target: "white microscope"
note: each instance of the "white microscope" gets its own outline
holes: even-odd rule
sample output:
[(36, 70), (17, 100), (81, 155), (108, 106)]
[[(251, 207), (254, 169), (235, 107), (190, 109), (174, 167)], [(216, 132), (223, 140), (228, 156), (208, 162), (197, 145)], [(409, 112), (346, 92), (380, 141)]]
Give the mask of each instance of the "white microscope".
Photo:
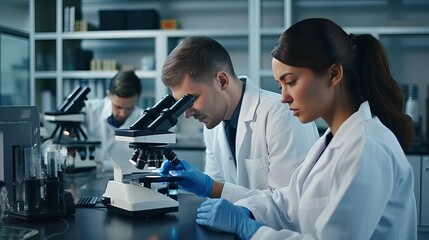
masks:
[(115, 132), (115, 140), (129, 142), (129, 147), (135, 149), (129, 160), (130, 164), (125, 161), (119, 161), (111, 157), (114, 169), (114, 179), (109, 181), (105, 191), (102, 197), (102, 203), (107, 206), (108, 210), (129, 216), (143, 216), (161, 214), (178, 211), (179, 204), (177, 201), (178, 181), (183, 178), (160, 173), (153, 170), (160, 167), (163, 161), (165, 155), (167, 159), (173, 162), (177, 159), (168, 146), (176, 142), (176, 134), (168, 130), (177, 124), (177, 119), (194, 103), (195, 98), (189, 94), (184, 96), (176, 102), (174, 98), (170, 95), (165, 96), (156, 104), (152, 107), (145, 110), (141, 117), (128, 129), (120, 129)]

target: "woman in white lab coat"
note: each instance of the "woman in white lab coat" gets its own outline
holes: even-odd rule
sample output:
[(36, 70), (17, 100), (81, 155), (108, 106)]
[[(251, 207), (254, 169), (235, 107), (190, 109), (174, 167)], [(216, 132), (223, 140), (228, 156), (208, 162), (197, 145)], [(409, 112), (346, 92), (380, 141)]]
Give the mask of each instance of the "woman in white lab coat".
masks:
[(274, 77), (282, 88), (282, 102), (289, 103), (291, 109), (301, 122), (308, 122), (320, 117), (324, 119), (330, 127), (309, 152), (304, 162), (293, 174), (289, 186), (275, 191), (271, 194), (255, 190), (248, 191), (248, 197), (233, 204), (223, 199), (210, 199), (204, 202), (197, 211), (197, 223), (221, 230), (234, 233), (243, 239), (417, 239), (416, 207), (413, 191), (413, 171), (403, 151), (412, 141), (414, 136), (411, 120), (408, 116), (402, 114), (403, 106), (401, 90), (391, 76), (388, 62), (380, 42), (369, 34), (354, 36), (343, 31), (338, 25), (327, 19), (308, 19), (297, 23), (284, 32), (272, 52), (272, 65)]

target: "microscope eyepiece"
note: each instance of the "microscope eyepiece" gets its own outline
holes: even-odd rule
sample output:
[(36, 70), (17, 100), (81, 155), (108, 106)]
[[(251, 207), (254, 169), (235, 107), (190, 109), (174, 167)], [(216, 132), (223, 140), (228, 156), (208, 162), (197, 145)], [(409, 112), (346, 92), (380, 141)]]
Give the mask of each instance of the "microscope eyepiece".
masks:
[(148, 128), (150, 130), (158, 130), (160, 131), (167, 130), (177, 124), (177, 120), (180, 116), (182, 114), (189, 108), (192, 106), (195, 100), (195, 97), (190, 94), (187, 94), (177, 101), (171, 108), (163, 110), (158, 118), (149, 125)]
[(60, 108), (60, 112), (62, 108), (62, 112), (67, 113), (79, 113), (85, 105), (83, 101), (87, 100), (87, 95), (90, 91), (90, 88), (86, 86), (86, 87), (77, 89), (73, 92), (70, 94), (71, 99), (67, 99), (65, 104)]
[(65, 100), (59, 108), (58, 111), (61, 112), (65, 112), (66, 108), (71, 104), (73, 100), (79, 93), (82, 89), (82, 88), (83, 87), (79, 86), (73, 90), (66, 98)]
[(168, 142), (171, 142), (171, 134), (168, 130), (177, 124), (177, 120), (186, 110), (192, 106), (196, 98), (190, 94), (188, 94), (176, 101), (172, 95), (165, 96), (154, 106), (145, 110), (142, 116), (135, 122), (131, 126), (129, 130), (123, 131), (127, 137), (128, 135), (139, 136), (148, 136), (152, 139), (158, 135), (167, 136), (168, 141), (164, 143), (164, 140), (154, 140), (154, 142), (146, 140), (142, 142), (131, 142), (129, 146), (135, 149), (135, 151), (129, 160), (137, 169), (143, 169), (147, 165), (147, 169), (160, 168), (163, 161), (163, 155), (167, 155), (170, 161), (177, 165), (179, 162), (174, 152), (170, 149), (164, 149)]
[(158, 117), (158, 116), (163, 109), (170, 108), (176, 101), (173, 96), (169, 95), (165, 95), (155, 106), (145, 109), (141, 117), (130, 126), (130, 129), (135, 130), (142, 130), (146, 129), (151, 122)]

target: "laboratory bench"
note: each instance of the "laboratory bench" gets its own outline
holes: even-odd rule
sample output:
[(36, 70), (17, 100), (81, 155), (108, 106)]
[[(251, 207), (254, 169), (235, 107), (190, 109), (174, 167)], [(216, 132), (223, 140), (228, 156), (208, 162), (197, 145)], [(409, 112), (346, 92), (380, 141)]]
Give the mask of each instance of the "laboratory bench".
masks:
[[(173, 239), (234, 239), (235, 235), (215, 231), (195, 223), (196, 210), (205, 199), (200, 198), (193, 194), (179, 190), (178, 198), (179, 204), (179, 211), (158, 216), (133, 218), (110, 212), (100, 203), (96, 207), (76, 208), (76, 214), (59, 218), (32, 222), (9, 217), (5, 218), (3, 225), (17, 227), (29, 228), (38, 230), (38, 234), (30, 238), (30, 240), (45, 239), (77, 239), (81, 240), (90, 239)], [(429, 145), (427, 141), (414, 143), (406, 153), (410, 158), (411, 163), (417, 163), (416, 174), (416, 198), (418, 205), (419, 215), (418, 240), (429, 239), (429, 227), (426, 213), (428, 209), (424, 203), (428, 195), (425, 191), (426, 180), (424, 176), (427, 174), (422, 165), (424, 158), (419, 157), (429, 155)], [(101, 197), (105, 190), (108, 180), (113, 178), (113, 172), (101, 172), (95, 170), (88, 172), (83, 172), (67, 175), (65, 185), (66, 190), (71, 192), (76, 203), (83, 196), (96, 196)], [(203, 168), (205, 145), (192, 142), (181, 141), (171, 147), (177, 152), (179, 157), (190, 158), (196, 163), (200, 163)], [(414, 160), (418, 155), (418, 159)]]
[[(215, 231), (199, 225), (195, 223), (196, 209), (204, 200), (191, 193), (179, 192), (178, 196), (179, 206), (179, 211), (174, 213), (169, 213), (154, 217), (147, 217), (133, 218), (109, 212), (103, 207), (76, 208), (76, 214), (59, 218), (32, 222), (9, 217), (5, 218), (3, 225), (6, 226), (29, 228), (38, 230), (38, 234), (28, 239), (31, 240), (57, 239), (66, 240), (85, 240), (102, 239), (111, 240), (146, 239), (157, 240), (172, 239), (176, 240), (185, 239), (235, 239), (234, 235), (226, 233)], [(101, 196), (104, 192), (108, 180), (112, 177), (112, 173), (98, 173), (95, 171), (88, 173), (84, 173), (70, 174), (67, 178), (67, 190), (71, 192), (76, 202), (83, 196)], [(429, 230), (425, 227), (420, 227), (418, 234), (418, 240), (429, 239)]]
[[(10, 217), (6, 217), (3, 224), (6, 226), (29, 228), (39, 230), (38, 234), (30, 238), (30, 240), (43, 239), (82, 240), (91, 239), (110, 239), (114, 240), (121, 239), (152, 239), (156, 240), (167, 239), (172, 239), (176, 240), (185, 239), (234, 239), (235, 235), (212, 230), (195, 223), (196, 210), (205, 199), (200, 198), (193, 194), (185, 192), (179, 191), (178, 197), (179, 205), (179, 211), (156, 216), (146, 217), (130, 217), (110, 212), (101, 204), (97, 204), (96, 207), (84, 207), (76, 208), (76, 214), (54, 219), (44, 220), (33, 222)], [(100, 173), (93, 171), (85, 173), (70, 174), (67, 176), (65, 186), (68, 186), (67, 191), (71, 192), (76, 203), (81, 197), (88, 196), (96, 196), (101, 197), (106, 187), (108, 180), (112, 178), (112, 173)]]

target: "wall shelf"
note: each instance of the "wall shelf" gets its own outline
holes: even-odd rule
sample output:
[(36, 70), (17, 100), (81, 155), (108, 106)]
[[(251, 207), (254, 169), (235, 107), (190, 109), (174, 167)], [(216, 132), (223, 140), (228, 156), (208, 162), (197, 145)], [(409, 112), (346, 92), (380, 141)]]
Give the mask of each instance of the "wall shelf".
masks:
[[(97, 79), (102, 78), (109, 79), (113, 77), (117, 72), (118, 71), (110, 71), (63, 71), (62, 74), (63, 78), (69, 78), (88, 79)], [(154, 71), (136, 71), (136, 75), (140, 78), (155, 78), (156, 76), (156, 72)]]

